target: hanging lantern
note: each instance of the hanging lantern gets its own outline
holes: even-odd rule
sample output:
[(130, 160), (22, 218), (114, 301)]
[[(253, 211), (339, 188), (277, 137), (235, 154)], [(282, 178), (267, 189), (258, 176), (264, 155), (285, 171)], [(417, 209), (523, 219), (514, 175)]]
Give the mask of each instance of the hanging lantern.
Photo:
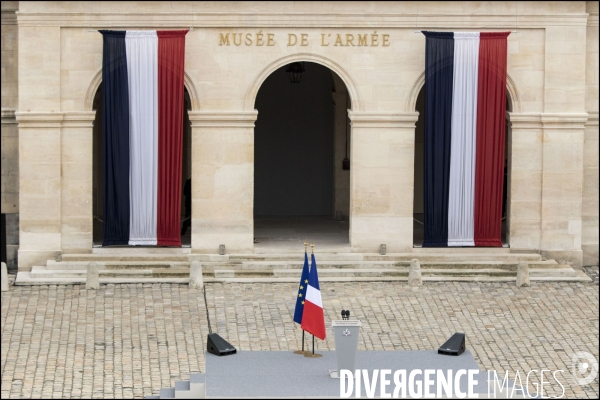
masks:
[(294, 62), (294, 63), (288, 65), (288, 69), (287, 67), (286, 72), (291, 83), (299, 83), (302, 77), (302, 73), (305, 72), (304, 66), (303, 63), (298, 62)]

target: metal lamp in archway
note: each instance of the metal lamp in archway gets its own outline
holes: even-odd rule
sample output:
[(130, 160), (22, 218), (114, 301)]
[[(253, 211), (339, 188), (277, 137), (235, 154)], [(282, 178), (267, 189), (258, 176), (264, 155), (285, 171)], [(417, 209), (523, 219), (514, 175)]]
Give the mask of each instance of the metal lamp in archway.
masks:
[(303, 62), (295, 62), (290, 64), (289, 64), (286, 70), (286, 73), (291, 83), (298, 83), (301, 81), (302, 75), (305, 71), (304, 64)]

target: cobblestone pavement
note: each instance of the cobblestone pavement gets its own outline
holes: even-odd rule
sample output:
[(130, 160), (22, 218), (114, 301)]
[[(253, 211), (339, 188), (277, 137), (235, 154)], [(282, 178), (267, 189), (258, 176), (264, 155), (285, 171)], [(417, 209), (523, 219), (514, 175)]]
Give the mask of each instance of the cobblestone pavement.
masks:
[(596, 284), (599, 282), (599, 266), (592, 266), (588, 267), (584, 267), (583, 269), (585, 273), (593, 279)]
[[(184, 285), (132, 284), (103, 286), (97, 291), (85, 291), (83, 285), (66, 286), (14, 287), (2, 294), (1, 366), (2, 370), (1, 398), (39, 398), (140, 397), (157, 393), (161, 387), (172, 387), (175, 380), (188, 379), (191, 373), (204, 371), (204, 346), (208, 327), (202, 291)], [(524, 375), (532, 369), (539, 370), (530, 376), (530, 382), (540, 382), (539, 369), (564, 370), (556, 375), (564, 386), (567, 398), (598, 397), (598, 376), (590, 385), (578, 386), (570, 377), (572, 352), (585, 351), (599, 359), (598, 286), (591, 283), (535, 283), (529, 288), (516, 288), (513, 283), (426, 283), (422, 288), (410, 288), (403, 282), (371, 283), (328, 283), (321, 286), (327, 326), (346, 308), (363, 321), (360, 342), (360, 349), (389, 350), (436, 350), (454, 331), (466, 332), (468, 348), (483, 369), (496, 371), (503, 376), (507, 369), (512, 380), (516, 370)], [(301, 345), (301, 332), (292, 321), (297, 286), (293, 284), (208, 284), (206, 292), (212, 329), (241, 350), (297, 350)], [(561, 386), (545, 372), (544, 396), (562, 394)], [(323, 342), (317, 340), (317, 350), (334, 349), (332, 332), (328, 328), (328, 339)]]

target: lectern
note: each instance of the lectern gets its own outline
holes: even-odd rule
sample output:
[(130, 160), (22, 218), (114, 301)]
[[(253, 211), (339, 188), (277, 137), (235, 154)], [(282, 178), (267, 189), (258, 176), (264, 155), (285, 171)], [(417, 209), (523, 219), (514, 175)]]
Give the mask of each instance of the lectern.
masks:
[(337, 364), (337, 370), (329, 370), (330, 376), (332, 378), (339, 378), (341, 370), (345, 369), (349, 370), (354, 374), (357, 350), (359, 338), (360, 328), (362, 324), (360, 320), (334, 320), (332, 323), (334, 334)]

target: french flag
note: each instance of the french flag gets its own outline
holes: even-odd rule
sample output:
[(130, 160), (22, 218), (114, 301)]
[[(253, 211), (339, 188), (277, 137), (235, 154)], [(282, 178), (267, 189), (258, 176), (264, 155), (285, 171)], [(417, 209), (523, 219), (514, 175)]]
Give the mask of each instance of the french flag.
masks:
[(301, 328), (306, 331), (322, 340), (324, 340), (326, 336), (326, 332), (323, 307), (322, 303), (319, 283), (316, 263), (314, 253), (311, 256), (311, 267), (309, 272), (308, 285), (306, 293), (304, 308), (302, 316)]
[(102, 94), (103, 175), (104, 193), (104, 236), (103, 245), (146, 245), (181, 246), (179, 229), (180, 221), (182, 174), (182, 151), (185, 36), (188, 30), (176, 31), (121, 31), (101, 30), (103, 37)]
[(501, 235), (505, 147), (506, 76), (507, 64), (507, 38), (510, 32), (434, 32), (422, 31), (426, 38), (424, 148), (424, 247), (455, 246), (502, 246)]

